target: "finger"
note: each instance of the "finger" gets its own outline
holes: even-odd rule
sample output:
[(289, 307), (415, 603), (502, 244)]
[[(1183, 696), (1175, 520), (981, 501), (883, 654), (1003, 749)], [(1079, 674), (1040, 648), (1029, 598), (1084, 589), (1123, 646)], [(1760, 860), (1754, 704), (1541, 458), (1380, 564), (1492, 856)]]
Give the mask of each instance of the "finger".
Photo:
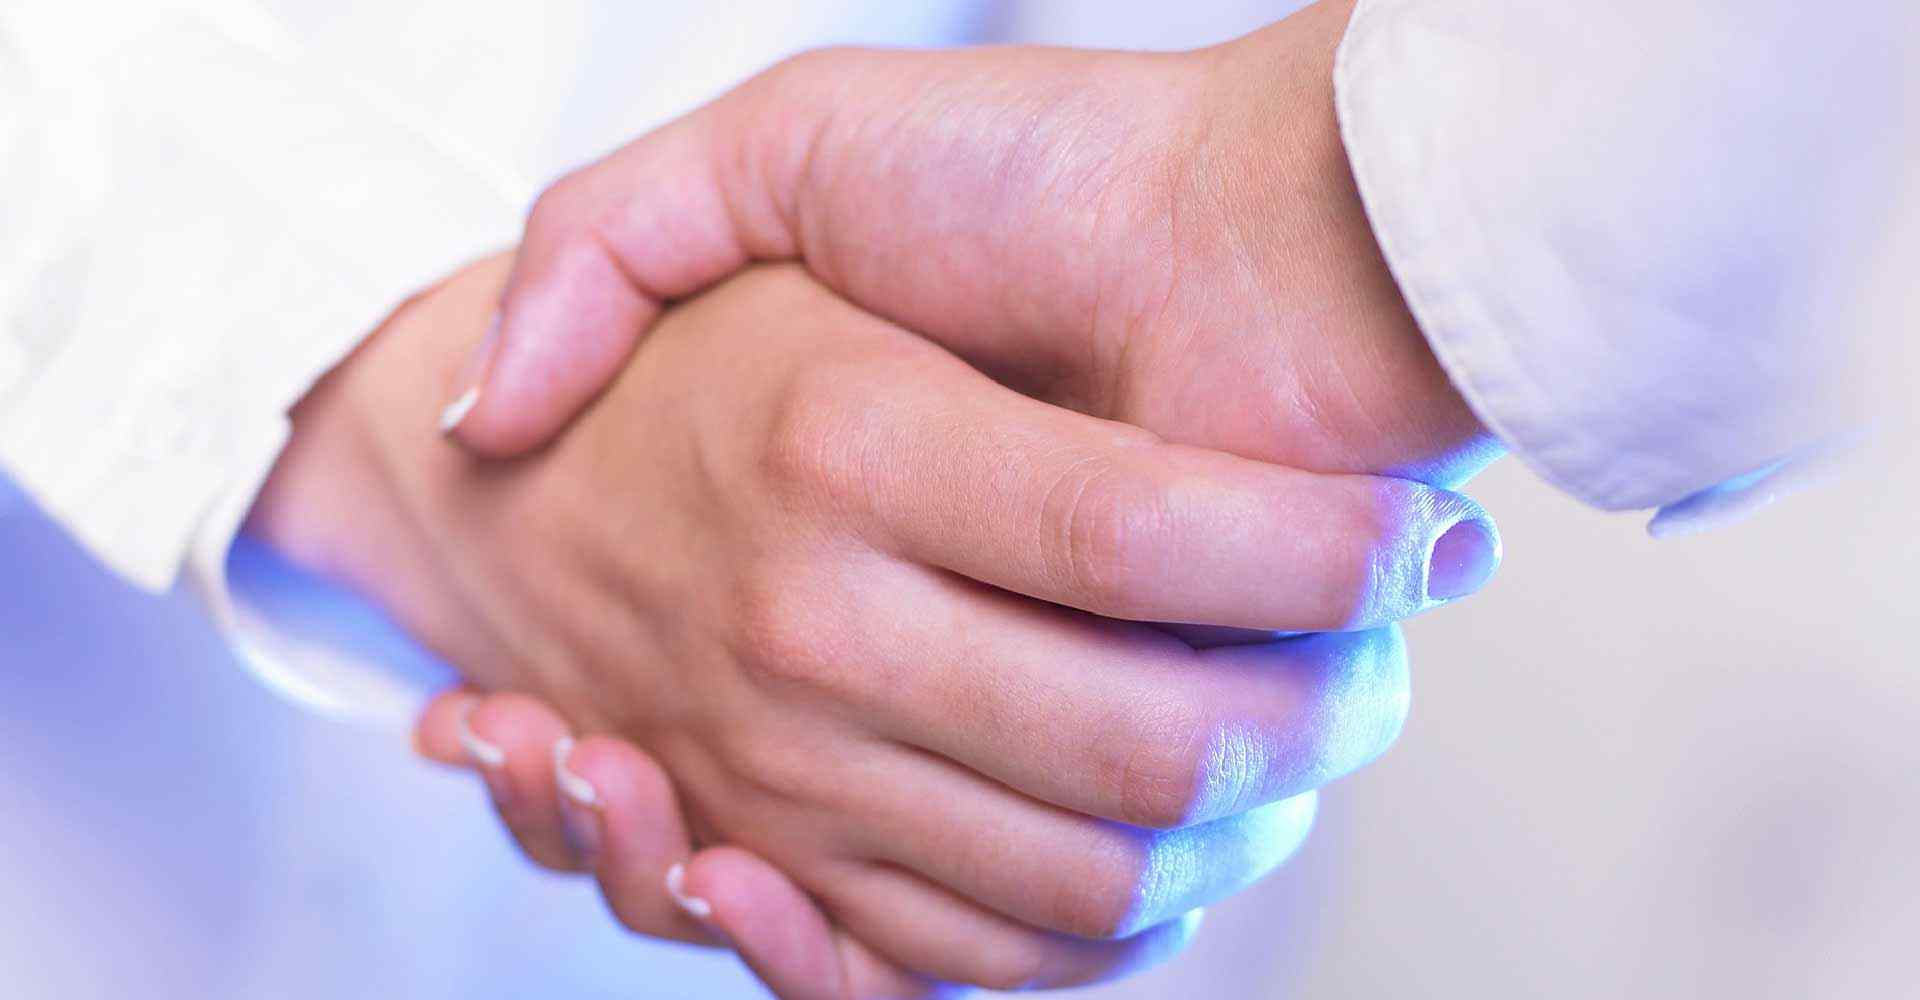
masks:
[[(854, 803), (871, 818), (859, 846), (864, 855), (911, 871), (1020, 923), (1082, 938), (1119, 940), (1235, 893), (1275, 870), (1296, 852), (1311, 831), (1317, 801), (1313, 792), (1199, 825), (1169, 831), (1149, 830), (1098, 820), (1029, 800), (937, 759), (928, 758), (909, 784), (897, 782)], [(831, 886), (807, 883), (819, 896), (831, 897)], [(910, 797), (893, 793), (897, 787), (913, 787)]]
[(1198, 911), (1143, 929), (1123, 939), (1094, 941), (1040, 930), (987, 910), (906, 870), (886, 866), (848, 865), (821, 896), (848, 933), (903, 966), (936, 979), (1000, 990), (1050, 989), (1092, 984), (1139, 972), (1179, 953), (1190, 943), (1200, 920)]
[(892, 996), (925, 996), (925, 984), (876, 958), (835, 931), (805, 894), (769, 863), (740, 848), (712, 848), (694, 855), (682, 815), (666, 776), (651, 757), (630, 744), (608, 737), (591, 737), (582, 742), (562, 741), (553, 755), (564, 808), (578, 813), (575, 822), (590, 825), (596, 874), (607, 902), (623, 925), (637, 933), (698, 943), (731, 945), (776, 995), (782, 998)]
[(679, 889), (705, 915), (705, 922), (722, 932), (754, 972), (780, 1000), (843, 1000), (847, 998), (920, 997), (939, 995), (941, 986), (885, 960), (831, 924), (812, 899), (783, 873), (760, 857), (735, 846), (703, 850), (688, 863)]
[[(1411, 688), (1405, 645), (1398, 629), (1323, 634), (1196, 651), (1180, 639), (1144, 625), (1096, 618), (913, 567), (874, 568), (852, 615), (889, 626), (828, 645), (798, 640), (780, 643), (774, 680), (823, 687), (852, 708), (881, 736), (934, 753), (1034, 798), (1077, 812), (1137, 826), (1166, 829), (1198, 824), (1311, 790), (1369, 764), (1396, 741), (1410, 712)], [(864, 662), (862, 671), (843, 669), (849, 656)]]
[[(772, 866), (739, 848), (711, 849), (694, 858), (690, 882), (714, 901), (711, 914), (696, 915), (683, 904), (670, 906), (665, 874), (657, 884), (646, 886), (656, 871), (672, 872), (676, 861), (692, 853), (678, 807), (657, 765), (632, 745), (601, 737), (576, 762), (576, 741), (562, 735), (550, 747), (552, 786), (572, 857), (597, 871), (612, 908), (629, 929), (645, 935), (706, 943), (716, 943), (714, 931), (723, 934), (780, 997), (933, 996), (933, 987), (874, 956), (861, 946), (835, 931), (804, 894)], [(483, 740), (481, 755), (492, 757), (482, 738), (467, 715), (481, 706), (483, 696), (459, 687), (437, 696), (429, 705), (419, 725), (418, 743), (426, 756), (451, 764), (474, 766), (473, 740)], [(532, 733), (542, 722), (527, 706), (510, 701), (490, 709), (482, 725), (489, 735), (507, 729)], [(850, 982), (857, 985), (856, 992), (811, 993), (815, 982)], [(823, 951), (840, 979), (823, 979), (818, 958)], [(515, 799), (523, 802), (537, 792), (515, 788)], [(514, 835), (530, 853), (529, 836), (514, 828)], [(603, 840), (611, 833), (616, 840), (610, 851)], [(509, 762), (518, 754), (500, 748)], [(504, 773), (520, 773), (504, 762)]]
[(711, 927), (679, 905), (666, 890), (668, 872), (687, 861), (692, 853), (691, 836), (672, 784), (657, 761), (630, 743), (607, 736), (581, 737), (562, 759), (570, 809), (580, 807), (593, 825), (593, 871), (607, 905), (621, 924), (638, 934), (705, 944), (723, 944), (723, 940)]
[(473, 762), (460, 737), (460, 720), (483, 696), (475, 690), (464, 686), (456, 686), (436, 694), (428, 703), (416, 723), (413, 740), (415, 750), (423, 757), (444, 764), (466, 768), (473, 767)]
[(580, 871), (585, 865), (568, 838), (560, 811), (552, 752), (556, 742), (566, 737), (569, 729), (556, 713), (537, 699), (513, 693), (487, 695), (456, 719), (456, 728), (484, 778), (497, 812), (526, 855), (540, 865), (558, 871)]
[(1498, 536), (1483, 509), (1463, 495), (1395, 478), (1310, 473), (1161, 441), (1143, 430), (1042, 403), (1007, 389), (930, 344), (902, 342), (894, 331), (849, 308), (841, 322), (843, 341), (862, 336), (882, 347), (837, 365), (825, 359), (812, 367), (784, 426), (775, 429), (778, 473), (849, 509), (881, 548), (1008, 590), (1114, 618), (1298, 631), (1361, 629), (1394, 622), (1480, 587), (1498, 564)]

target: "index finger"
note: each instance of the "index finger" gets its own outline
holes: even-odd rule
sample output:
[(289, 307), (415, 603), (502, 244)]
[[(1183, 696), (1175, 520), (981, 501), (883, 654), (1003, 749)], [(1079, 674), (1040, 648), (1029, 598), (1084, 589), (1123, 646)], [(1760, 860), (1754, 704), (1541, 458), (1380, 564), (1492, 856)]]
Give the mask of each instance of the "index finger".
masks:
[(1115, 618), (1299, 631), (1358, 630), (1391, 623), (1476, 590), (1492, 575), (1500, 556), (1498, 534), (1485, 510), (1461, 494), (1390, 477), (1310, 473), (1167, 442), (1141, 429), (1045, 404), (1001, 386), (929, 344), (913, 359), (889, 358), (879, 370), (825, 371), (810, 422), (788, 449), (810, 463), (837, 498), (865, 515), (881, 544), (910, 559), (1029, 596)]

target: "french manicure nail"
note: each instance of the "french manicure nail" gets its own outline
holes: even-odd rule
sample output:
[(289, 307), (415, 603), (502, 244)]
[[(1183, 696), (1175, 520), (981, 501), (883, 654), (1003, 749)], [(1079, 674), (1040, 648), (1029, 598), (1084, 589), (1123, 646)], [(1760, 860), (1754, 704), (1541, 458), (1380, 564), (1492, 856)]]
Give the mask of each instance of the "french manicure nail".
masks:
[(464, 368), (460, 384), (466, 388), (441, 411), (438, 427), (443, 435), (451, 433), (469, 416), (479, 401), (481, 386), (498, 345), (501, 318), (496, 314), (490, 323), (487, 332)]
[(499, 767), (505, 762), (505, 754), (502, 748), (480, 738), (471, 727), (471, 717), (476, 705), (470, 704), (460, 712), (457, 721), (457, 734), (459, 742), (473, 760), (486, 767)]
[(561, 791), (570, 799), (583, 807), (595, 808), (599, 805), (597, 793), (590, 782), (570, 769), (568, 763), (575, 744), (573, 737), (562, 737), (554, 744), (553, 753), (556, 782)]
[(570, 769), (569, 762), (575, 743), (571, 737), (563, 737), (554, 744), (553, 753), (556, 784), (562, 794), (560, 806), (564, 834), (579, 859), (590, 866), (597, 860), (600, 849), (600, 835), (597, 792), (589, 781)]
[(670, 896), (681, 909), (697, 920), (705, 922), (711, 918), (712, 908), (708, 901), (699, 897), (689, 895), (684, 891), (685, 869), (684, 864), (676, 863), (667, 870), (665, 881), (666, 888)]
[(1469, 595), (1481, 589), (1497, 569), (1501, 559), (1501, 543), (1497, 532), (1488, 520), (1474, 518), (1455, 523), (1435, 542), (1428, 559), (1427, 586), (1428, 599), (1435, 601), (1448, 601)]
[(439, 424), (441, 434), (449, 434), (459, 426), (477, 405), (479, 397), (479, 390), (477, 386), (468, 389), (442, 411)]

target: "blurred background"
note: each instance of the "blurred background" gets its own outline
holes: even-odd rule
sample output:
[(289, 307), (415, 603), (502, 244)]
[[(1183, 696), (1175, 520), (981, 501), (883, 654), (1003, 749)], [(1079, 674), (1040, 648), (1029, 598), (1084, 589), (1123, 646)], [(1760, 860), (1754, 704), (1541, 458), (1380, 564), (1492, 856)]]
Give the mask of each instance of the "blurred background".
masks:
[[(1509, 459), (1472, 487), (1503, 526), (1508, 561), (1485, 594), (1408, 627), (1415, 661), (1415, 715), (1400, 745), (1381, 763), (1325, 793), (1316, 837), (1288, 870), (1212, 911), (1197, 946), (1170, 966), (1129, 982), (1075, 994), (1099, 998), (1472, 996), (1834, 998), (1910, 995), (1920, 915), (1920, 657), (1914, 645), (1920, 550), (1912, 419), (1895, 419), (1848, 470), (1744, 523), (1692, 538), (1652, 542), (1636, 517), (1604, 517), (1563, 498)], [(0, 990), (9, 997), (760, 997), (731, 957), (628, 937), (603, 913), (591, 886), (533, 871), (494, 826), (479, 783), (414, 762), (401, 736), (325, 721), (275, 697), (240, 667), (189, 598), (148, 599), (94, 566), (24, 501), (0, 484), (0, 826)], [(792, 49), (832, 41), (925, 42), (1007, 39), (1174, 48), (1222, 39), (1284, 15), (1291, 4), (1087, 2), (949, 7), (936, 19), (895, 4), (817, 4), (745, 25), (690, 4), (531, 5), (481, 21), (452, 3), (434, 28), (456, 65), (515, 56), (492, 48), (535, 31), (551, 48), (591, 33), (725, 33), (684, 65), (652, 65), (636, 99), (630, 62), (591, 61), (534, 95), (468, 78), (446, 84), (477, 89), (476, 136), (557, 105), (538, 153), (503, 153), (538, 178), (644, 129)], [(402, 25), (392, 53), (358, 52), (366, 67), (422, 66)]]

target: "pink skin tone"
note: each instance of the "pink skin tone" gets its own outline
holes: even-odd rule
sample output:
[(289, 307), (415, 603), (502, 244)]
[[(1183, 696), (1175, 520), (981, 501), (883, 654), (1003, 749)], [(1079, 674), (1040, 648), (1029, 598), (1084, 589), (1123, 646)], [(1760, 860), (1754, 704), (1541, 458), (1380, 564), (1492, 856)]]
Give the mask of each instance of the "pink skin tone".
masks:
[[(249, 527), (307, 569), (362, 590), (482, 689), (532, 695), (453, 714), (508, 823), (537, 862), (574, 870), (587, 844), (615, 913), (645, 932), (686, 935), (690, 909), (719, 924), (770, 981), (812, 983), (829, 956), (850, 995), (895, 992), (901, 980), (1057, 987), (1121, 975), (1174, 952), (1192, 935), (1192, 910), (1244, 886), (1284, 861), (1311, 825), (1313, 789), (1366, 763), (1392, 743), (1407, 709), (1405, 655), (1391, 627), (1278, 642), (1256, 631), (1232, 646), (1202, 650), (1138, 619), (1295, 630), (1378, 626), (1431, 607), (1423, 567), (1438, 538), (1485, 517), (1467, 498), (1402, 479), (1304, 472), (1165, 441), (1144, 430), (1045, 404), (1007, 389), (927, 341), (851, 307), (791, 265), (749, 272), (669, 311), (612, 387), (551, 446), (520, 462), (477, 461), (437, 435), (421, 376), (446, 378), (483, 334), (511, 260), (470, 267), (407, 305), (296, 409), (294, 438), (257, 505)], [(691, 845), (723, 845), (777, 910), (811, 898), (818, 920), (760, 922), (703, 862), (682, 870), (682, 909), (663, 908), (668, 873)], [(554, 747), (565, 731), (517, 719), (543, 700), (583, 738), (567, 759), (603, 807), (596, 827), (555, 795)], [(627, 775), (604, 773), (602, 733), (630, 741)], [(664, 810), (668, 774), (680, 819)]]
[[(993, 521), (988, 539), (955, 534), (954, 508), (935, 505), (995, 471), (989, 462), (956, 481), (929, 474), (862, 488), (885, 532), (928, 564), (998, 588), (1115, 618), (1201, 622), (1206, 643), (1267, 640), (1265, 629), (1351, 629), (1389, 622), (1480, 587), (1498, 560), (1497, 537), (1468, 500), (1408, 483), (1459, 484), (1499, 452), (1425, 348), (1372, 241), (1332, 120), (1330, 56), (1352, 4), (1329, 1), (1238, 43), (1197, 53), (1157, 56), (1027, 50), (950, 53), (822, 53), (789, 62), (708, 107), (558, 182), (538, 204), (502, 294), (498, 332), (459, 375), (453, 435), (478, 456), (511, 457), (576, 435), (581, 414), (626, 372), (667, 303), (698, 295), (755, 261), (792, 260), (855, 305), (913, 331), (1031, 398), (1146, 431), (1113, 439), (1152, 458), (1117, 466), (1162, 502), (1196, 480), (1224, 484), (1170, 543), (1143, 548), (1127, 515), (1088, 536), (1140, 577), (1083, 579), (1063, 591), (1036, 585), (1051, 566), (1034, 562), (1030, 518)], [(816, 858), (760, 837), (768, 818), (730, 811), (711, 787), (688, 787), (685, 742), (628, 714), (602, 715), (576, 680), (543, 688), (502, 668), (474, 680), (554, 699), (455, 692), (423, 719), (419, 742), (429, 757), (482, 769), (510, 830), (540, 864), (595, 873), (619, 919), (645, 934), (731, 943), (781, 997), (924, 995), (947, 980), (1057, 986), (1122, 974), (1177, 951), (1193, 932), (1185, 910), (1064, 920), (1005, 894), (951, 908), (924, 893), (888, 913), (950, 914), (949, 951), (998, 956), (981, 965), (876, 932), (886, 924)], [(986, 776), (1071, 810), (1171, 831), (1244, 816), (1354, 767), (1386, 744), (1358, 753), (1319, 748), (1324, 758), (1246, 779), (1226, 793), (1190, 788), (1191, 762), (1153, 773), (1179, 775), (1167, 794), (1087, 793), (1097, 782), (1023, 746), (972, 761)], [(1194, 694), (1198, 703), (1288, 705), (1333, 693), (1219, 688)], [(1387, 473), (1404, 479), (1304, 481), (1232, 463), (1248, 458), (1317, 474)], [(1336, 567), (1314, 587), (1258, 585), (1275, 565)], [(556, 772), (553, 747), (570, 733), (562, 718), (634, 738), (582, 737)], [(930, 715), (915, 722), (937, 754), (963, 757), (980, 749), (925, 736), (938, 727)], [(1263, 719), (1264, 733), (1311, 729), (1303, 712)], [(911, 427), (912, 409), (872, 406), (865, 419)], [(1293, 799), (1287, 828), (1304, 834), (1311, 801)], [(1220, 735), (1223, 720), (1182, 716), (1179, 725)], [(591, 807), (561, 790), (566, 775), (594, 793)], [(855, 403), (823, 395), (810, 403), (827, 411)]]

